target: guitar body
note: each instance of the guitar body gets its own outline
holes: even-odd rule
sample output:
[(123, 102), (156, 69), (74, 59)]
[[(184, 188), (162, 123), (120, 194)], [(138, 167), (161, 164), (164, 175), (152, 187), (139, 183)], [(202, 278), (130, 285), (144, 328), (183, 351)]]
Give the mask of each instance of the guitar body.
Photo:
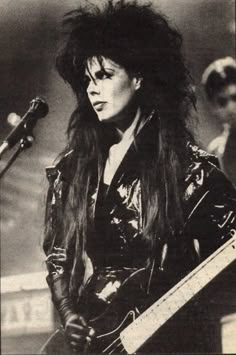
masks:
[[(120, 340), (119, 336), (121, 331), (135, 319), (136, 315), (134, 310), (130, 310), (124, 318), (120, 319), (118, 312), (112, 312), (108, 314), (108, 318), (110, 314), (110, 320), (112, 320), (112, 327), (109, 327), (109, 321), (102, 317), (95, 322), (90, 322), (93, 324), (96, 331), (96, 336), (91, 345), (88, 347), (87, 351), (83, 350), (82, 349), (82, 353), (103, 354), (118, 354), (120, 353), (127, 354)], [(73, 352), (70, 347), (66, 340), (65, 334), (62, 328), (55, 331), (41, 351), (41, 354), (50, 355), (76, 355), (76, 352)], [(115, 316), (118, 321), (116, 325), (113, 316)], [(95, 328), (95, 323), (98, 327)], [(101, 329), (98, 329), (99, 325)]]
[[(95, 336), (90, 347), (77, 353), (106, 354), (133, 354), (138, 352), (147, 353), (167, 352), (166, 349), (161, 349), (156, 341), (156, 333), (159, 329), (158, 340), (164, 328), (164, 333), (169, 334), (165, 339), (171, 346), (174, 339), (178, 339), (179, 335), (185, 335), (185, 339), (192, 341), (198, 332), (196, 328), (195, 335), (191, 336), (188, 328), (187, 319), (193, 320), (192, 325), (197, 325), (197, 317), (188, 315), (178, 319), (177, 324), (181, 323), (186, 327), (181, 330), (174, 326), (172, 336), (165, 324), (169, 320), (167, 327), (171, 322), (171, 318), (214, 278), (224, 269), (236, 259), (236, 234), (229, 240), (192, 271), (159, 298), (158, 295), (147, 296), (147, 275), (144, 269), (133, 271), (128, 270), (112, 271), (105, 275), (95, 273), (85, 289), (80, 304), (80, 312), (86, 311), (82, 314), (95, 331)], [(43, 348), (42, 354), (53, 355), (74, 355), (66, 341), (63, 329), (55, 332)], [(210, 329), (207, 329), (198, 343), (202, 340)], [(183, 348), (180, 353), (186, 352), (186, 346), (182, 343)], [(192, 344), (192, 352), (198, 349)], [(178, 347), (173, 344), (175, 350)]]
[(96, 333), (96, 337), (88, 351), (94, 353), (102, 353), (106, 354), (119, 353), (126, 353), (120, 340), (120, 333), (140, 315), (148, 305), (149, 301), (149, 297), (147, 295), (145, 286), (145, 272), (141, 269), (127, 277), (123, 282), (117, 292), (109, 303), (103, 309), (101, 302), (101, 300), (99, 305), (95, 303), (94, 311), (101, 310), (97, 315), (90, 306), (91, 313), (84, 316), (91, 321), (89, 321), (89, 325), (95, 329)]
[[(89, 320), (89, 326), (95, 329), (96, 335), (86, 352), (98, 354), (108, 354), (127, 353), (123, 347), (119, 337), (122, 330), (124, 329), (136, 319), (144, 309), (143, 305), (149, 303), (147, 295), (143, 286), (143, 281), (145, 277), (145, 271), (142, 269), (126, 277), (127, 273), (119, 276), (119, 280), (115, 280), (122, 284), (109, 302), (102, 300), (96, 296), (96, 292), (94, 292), (93, 278), (85, 291), (83, 299), (79, 306), (81, 310), (85, 309), (89, 311), (83, 314), (84, 318)], [(62, 355), (75, 355), (76, 353), (72, 351), (66, 341), (64, 330), (61, 328), (54, 333), (42, 350), (42, 354), (53, 355), (53, 354)], [(123, 283), (120, 282), (123, 277)]]

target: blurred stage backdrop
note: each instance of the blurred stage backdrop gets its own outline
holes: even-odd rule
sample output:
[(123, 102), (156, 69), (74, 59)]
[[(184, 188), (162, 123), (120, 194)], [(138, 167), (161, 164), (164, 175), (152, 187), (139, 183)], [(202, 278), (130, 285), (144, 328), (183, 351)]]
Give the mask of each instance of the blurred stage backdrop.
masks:
[[(42, 250), (44, 207), (47, 185), (44, 168), (51, 164), (65, 144), (65, 131), (69, 117), (74, 107), (75, 101), (68, 86), (59, 78), (54, 68), (55, 53), (58, 46), (61, 19), (64, 13), (71, 10), (84, 1), (80, 0), (67, 0), (63, 1), (53, 0), (1, 0), (0, 7), (0, 141), (4, 140), (12, 128), (7, 121), (8, 114), (14, 112), (22, 116), (28, 109), (30, 100), (39, 95), (45, 97), (49, 106), (49, 114), (38, 122), (35, 131), (35, 141), (30, 149), (22, 153), (15, 163), (0, 182), (1, 246), (2, 304), (2, 353), (35, 353), (46, 333), (50, 332), (54, 325), (54, 316), (44, 280), (45, 268)], [(210, 140), (219, 133), (219, 127), (211, 116), (200, 84), (201, 74), (207, 65), (216, 58), (227, 56), (235, 56), (235, 0), (153, 0), (154, 5), (166, 14), (182, 33), (184, 38), (184, 48), (188, 64), (194, 79), (198, 101), (198, 112), (199, 122), (195, 129), (200, 144), (204, 149)], [(5, 154), (0, 164), (1, 171), (15, 150), (13, 149)]]

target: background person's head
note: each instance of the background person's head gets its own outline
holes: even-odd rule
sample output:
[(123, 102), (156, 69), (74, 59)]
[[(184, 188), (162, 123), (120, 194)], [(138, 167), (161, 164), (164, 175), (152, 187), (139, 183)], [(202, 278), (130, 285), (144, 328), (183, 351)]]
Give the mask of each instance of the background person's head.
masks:
[(211, 105), (212, 110), (222, 124), (226, 123), (232, 126), (236, 126), (236, 61), (231, 57), (224, 57), (226, 58), (219, 59), (210, 64), (205, 70), (202, 76), (202, 83), (204, 87), (207, 97)]

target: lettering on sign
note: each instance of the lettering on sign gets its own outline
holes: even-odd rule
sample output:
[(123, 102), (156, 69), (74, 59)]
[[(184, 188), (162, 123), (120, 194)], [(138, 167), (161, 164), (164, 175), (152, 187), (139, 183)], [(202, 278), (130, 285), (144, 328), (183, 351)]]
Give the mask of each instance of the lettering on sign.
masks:
[(52, 331), (54, 328), (54, 323), (53, 308), (50, 296), (48, 292), (44, 290), (38, 291), (25, 291), (3, 295), (1, 307), (1, 330), (3, 336), (27, 334), (32, 334)]

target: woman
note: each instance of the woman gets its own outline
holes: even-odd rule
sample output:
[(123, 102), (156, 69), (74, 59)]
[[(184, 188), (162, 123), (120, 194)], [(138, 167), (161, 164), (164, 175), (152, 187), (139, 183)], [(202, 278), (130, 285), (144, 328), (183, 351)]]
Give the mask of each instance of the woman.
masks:
[[(77, 98), (78, 105), (71, 117), (68, 130), (68, 144), (57, 165), (46, 169), (50, 183), (48, 197), (46, 219), (46, 232), (44, 246), (49, 274), (47, 280), (52, 293), (52, 298), (61, 318), (66, 340), (73, 351), (103, 352), (91, 346), (97, 339), (103, 340), (102, 330), (92, 320), (104, 311), (121, 289), (126, 287), (128, 296), (121, 297), (121, 304), (118, 308), (117, 317), (129, 303), (135, 302), (135, 309), (140, 311), (150, 304), (150, 299), (155, 300), (231, 236), (235, 227), (235, 191), (215, 165), (215, 159), (193, 145), (193, 139), (187, 125), (190, 109), (195, 103), (189, 80), (189, 75), (181, 54), (182, 39), (179, 33), (169, 25), (165, 17), (157, 13), (149, 6), (123, 1), (108, 1), (102, 9), (95, 7), (81, 8), (68, 14), (64, 22), (67, 29), (65, 43), (57, 58), (57, 69), (64, 80), (69, 83)], [(106, 317), (101, 328), (108, 327), (103, 333), (115, 328), (115, 314)], [(147, 351), (158, 351), (154, 340)], [(130, 286), (129, 279), (135, 279), (136, 287)]]
[(217, 155), (219, 159), (221, 167), (228, 176), (231, 181), (236, 185), (236, 115), (236, 61), (231, 57), (224, 57), (226, 58), (217, 59), (206, 68), (202, 77), (202, 82), (213, 114), (219, 121), (222, 127), (222, 133), (219, 135), (210, 142), (207, 149), (211, 153)]

